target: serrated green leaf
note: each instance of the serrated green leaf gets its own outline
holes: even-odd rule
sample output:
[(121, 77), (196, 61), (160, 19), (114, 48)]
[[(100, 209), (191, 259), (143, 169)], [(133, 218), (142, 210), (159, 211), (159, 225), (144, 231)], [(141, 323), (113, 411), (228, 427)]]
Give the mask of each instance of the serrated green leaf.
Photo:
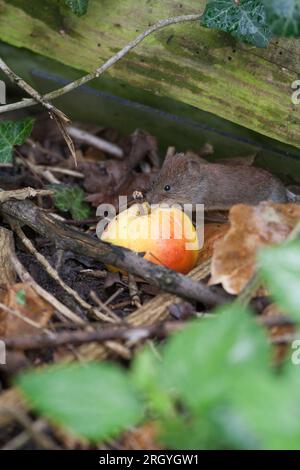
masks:
[(209, 28), (218, 29), (225, 31), (231, 34), (239, 40), (253, 44), (258, 47), (266, 47), (272, 36), (272, 34), (266, 20), (266, 14), (264, 6), (260, 0), (241, 0), (238, 4), (233, 0), (208, 0), (204, 14), (201, 20), (201, 24)]
[(262, 275), (265, 280), (272, 295), (278, 304), (288, 313), (294, 316), (295, 319), (300, 320), (300, 291), (299, 287), (300, 281), (300, 241), (296, 241), (289, 243), (274, 247), (267, 248), (261, 251), (259, 255), (259, 261)]
[(85, 195), (83, 190), (78, 186), (53, 186), (51, 186), (55, 188), (54, 199), (54, 204), (56, 208), (63, 212), (70, 212), (74, 220), (81, 220), (89, 217), (91, 213), (91, 208), (84, 200)]
[(89, 0), (65, 0), (65, 4), (72, 10), (72, 12), (78, 16), (82, 16), (87, 13), (88, 6)]
[(300, 0), (263, 0), (264, 5), (266, 10), (267, 18), (269, 24), (274, 34), (280, 36), (300, 36)]
[[(245, 377), (252, 381), (261, 377), (270, 375), (269, 363), (270, 351), (264, 331), (253, 320), (250, 313), (243, 310), (237, 303), (217, 311), (214, 320), (202, 320), (191, 323), (187, 328), (170, 339), (163, 350), (161, 365), (156, 379), (158, 387), (168, 392), (173, 399), (173, 409), (183, 409), (184, 413), (179, 412), (174, 416), (165, 415), (162, 424), (162, 440), (169, 448), (200, 449), (233, 447), (241, 449), (256, 445), (260, 446), (261, 440), (252, 431), (240, 410), (236, 408), (232, 391), (234, 385), (240, 382), (245, 386)], [(228, 415), (230, 420), (225, 419)]]
[(171, 338), (165, 349), (159, 381), (182, 399), (197, 412), (210, 405), (220, 399), (225, 399), (230, 391), (230, 383), (238, 379), (240, 374), (253, 369), (258, 370), (268, 370), (269, 350), (264, 332), (253, 320), (250, 313), (245, 311), (239, 305), (232, 305), (227, 308), (223, 308), (217, 312), (218, 317), (212, 322), (207, 320), (194, 322), (182, 332)]
[(0, 163), (10, 163), (12, 159), (12, 152), (15, 145), (22, 145), (31, 133), (35, 119), (27, 118), (19, 121), (0, 121)]
[[(253, 374), (245, 375), (236, 383), (232, 385), (232, 395), (234, 407), (226, 415), (223, 420), (224, 428), (228, 433), (235, 434), (235, 439), (241, 433), (242, 426), (246, 432), (251, 435), (253, 443), (251, 448), (258, 448), (266, 450), (299, 450), (300, 446), (300, 410), (299, 401), (300, 371), (294, 366), (293, 374), (281, 374), (283, 375), (267, 374), (258, 376)], [(230, 422), (234, 417), (238, 417), (238, 421), (243, 424), (236, 429), (234, 429)]]
[(32, 408), (55, 423), (67, 428), (75, 434), (82, 436), (93, 442), (97, 442), (114, 437), (129, 427), (138, 423), (142, 416), (142, 407), (137, 392), (124, 371), (116, 365), (89, 363), (91, 364), (79, 365), (52, 366), (37, 372), (32, 371), (22, 374), (17, 380), (18, 385), (30, 404)]

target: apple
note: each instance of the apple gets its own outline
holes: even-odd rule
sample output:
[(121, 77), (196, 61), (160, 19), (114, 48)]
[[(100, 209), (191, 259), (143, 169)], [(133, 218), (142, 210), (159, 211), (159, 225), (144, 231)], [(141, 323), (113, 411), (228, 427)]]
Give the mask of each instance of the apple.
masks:
[(142, 204), (135, 204), (122, 212), (113, 219), (104, 230), (101, 235), (101, 240), (139, 252), (145, 253), (144, 258), (152, 262), (172, 269), (184, 274), (188, 273), (197, 263), (199, 252), (199, 246), (197, 232), (190, 218), (179, 208), (159, 206), (151, 208), (147, 202)]

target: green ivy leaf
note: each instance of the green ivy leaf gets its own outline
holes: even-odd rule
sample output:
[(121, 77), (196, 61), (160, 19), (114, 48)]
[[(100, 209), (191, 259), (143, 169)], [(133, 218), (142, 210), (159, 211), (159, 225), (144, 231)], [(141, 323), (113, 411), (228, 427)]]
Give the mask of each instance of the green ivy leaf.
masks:
[(294, 316), (295, 319), (300, 320), (300, 291), (299, 287), (300, 279), (300, 241), (295, 241), (290, 243), (274, 247), (267, 248), (261, 251), (259, 255), (259, 261), (261, 268), (261, 272), (269, 288), (272, 295), (278, 304), (288, 313)]
[(300, 36), (300, 0), (263, 0), (266, 11), (268, 22), (274, 34), (280, 36)]
[(12, 160), (12, 153), (14, 145), (22, 145), (31, 133), (35, 119), (27, 118), (19, 121), (0, 121), (0, 163), (10, 163)]
[(82, 16), (87, 13), (88, 6), (89, 2), (89, 0), (65, 0), (65, 4), (72, 10), (72, 12), (78, 16)]
[(78, 186), (61, 186), (51, 185), (55, 188), (54, 199), (54, 204), (56, 208), (63, 212), (70, 212), (74, 220), (81, 220), (89, 217), (91, 213), (91, 208), (84, 200), (85, 195), (83, 190)]
[(201, 24), (209, 28), (219, 29), (229, 33), (239, 40), (253, 44), (258, 47), (266, 47), (271, 39), (272, 35), (271, 31), (268, 26), (266, 19), (266, 14), (264, 6), (260, 0), (240, 0), (239, 4), (233, 0), (209, 0), (206, 7), (204, 14), (201, 20)]
[(17, 379), (17, 383), (33, 408), (53, 422), (66, 428), (76, 434), (84, 437), (93, 442), (98, 442), (114, 437), (129, 427), (138, 423), (142, 416), (142, 407), (137, 393), (123, 369), (113, 365), (90, 363), (91, 364), (79, 365), (51, 366), (38, 372), (32, 371), (23, 374)]

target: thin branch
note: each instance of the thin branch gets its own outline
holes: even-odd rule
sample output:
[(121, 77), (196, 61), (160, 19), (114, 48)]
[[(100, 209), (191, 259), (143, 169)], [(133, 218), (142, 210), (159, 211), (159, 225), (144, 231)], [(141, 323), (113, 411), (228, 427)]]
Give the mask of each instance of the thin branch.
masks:
[(62, 120), (66, 123), (70, 121), (64, 113), (55, 107), (50, 103), (43, 97), (33, 88), (13, 71), (10, 68), (0, 57), (0, 69), (8, 76), (11, 81), (21, 88), (34, 99), (34, 101), (41, 104), (51, 113), (55, 114)]
[[(105, 63), (92, 72), (81, 78), (72, 82), (65, 86), (47, 94), (41, 97), (44, 102), (57, 98), (71, 91), (100, 76), (120, 60), (149, 36), (153, 33), (170, 25), (186, 22), (199, 21), (203, 14), (192, 14), (190, 15), (186, 15), (175, 17), (171, 17), (167, 19), (159, 21), (139, 35), (116, 54), (105, 62)], [(0, 106), (0, 114), (6, 112), (35, 105), (37, 100), (33, 99), (27, 99), (16, 103)]]
[(128, 282), (129, 292), (132, 304), (133, 305), (137, 308), (140, 308), (142, 304), (141, 301), (139, 289), (135, 278), (132, 274), (129, 273), (128, 278)]
[(122, 149), (117, 145), (109, 142), (105, 140), (86, 131), (77, 128), (73, 126), (68, 126), (66, 130), (73, 139), (78, 140), (102, 151), (112, 155), (117, 158), (121, 159), (124, 157), (124, 153)]
[(25, 188), (21, 188), (23, 189), (4, 191), (0, 190), (0, 204), (11, 199), (15, 199), (22, 200), (38, 196), (49, 196), (54, 194), (53, 190), (36, 189), (29, 187)]
[(38, 349), (44, 349), (50, 347), (59, 347), (67, 344), (75, 346), (95, 342), (106, 342), (109, 340), (116, 340), (129, 341), (133, 344), (154, 336), (159, 338), (163, 338), (169, 334), (178, 331), (186, 326), (186, 322), (167, 322), (165, 323), (159, 323), (149, 326), (133, 328), (115, 327), (92, 331), (75, 331), (59, 332), (52, 336), (42, 335), (22, 335), (11, 338), (5, 338), (5, 344), (7, 349), (19, 350)]
[(28, 271), (24, 267), (19, 260), (15, 254), (11, 254), (11, 259), (14, 267), (18, 275), (22, 281), (28, 283), (37, 293), (39, 295), (50, 304), (63, 315), (63, 316), (79, 326), (83, 326), (87, 325), (87, 322), (79, 316), (74, 313), (51, 294), (41, 287), (32, 277)]
[[(83, 308), (89, 312), (93, 313), (96, 318), (99, 318), (101, 314), (97, 309), (87, 302), (73, 289), (64, 282), (61, 278), (56, 270), (51, 265), (45, 256), (38, 251), (33, 244), (25, 234), (19, 224), (11, 219), (9, 219), (10, 224), (12, 229), (13, 229), (29, 252), (32, 254), (45, 270), (51, 278), (58, 283), (65, 291), (69, 295)], [(106, 317), (104, 321), (108, 321)]]
[[(24, 315), (19, 311), (11, 308), (0, 302), (0, 312), (1, 310), (16, 317), (20, 319), (29, 325), (37, 329), (43, 329), (43, 326), (28, 317), (27, 317)], [(50, 330), (48, 330), (44, 329), (45, 332), (50, 333), (51, 333)]]
[(232, 300), (232, 296), (218, 292), (215, 288), (210, 288), (203, 283), (194, 281), (188, 277), (167, 268), (151, 263), (135, 252), (97, 240), (86, 234), (65, 225), (58, 221), (29, 201), (20, 201), (10, 200), (0, 205), (0, 212), (5, 215), (12, 217), (27, 225), (40, 234), (55, 243), (57, 247), (88, 256), (105, 264), (113, 265), (145, 279), (150, 283), (157, 286), (161, 289), (187, 299), (192, 299), (203, 303), (208, 306), (214, 306), (222, 303), (226, 303)]

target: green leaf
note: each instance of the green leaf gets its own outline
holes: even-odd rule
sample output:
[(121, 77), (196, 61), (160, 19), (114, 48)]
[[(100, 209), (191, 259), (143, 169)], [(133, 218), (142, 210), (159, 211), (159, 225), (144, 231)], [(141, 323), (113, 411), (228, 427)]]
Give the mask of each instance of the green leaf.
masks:
[(233, 0), (209, 0), (206, 7), (204, 14), (201, 20), (201, 24), (209, 28), (219, 29), (230, 33), (239, 40), (253, 44), (258, 47), (266, 47), (271, 39), (272, 35), (271, 31), (268, 26), (266, 19), (266, 14), (264, 6), (260, 0), (241, 0), (238, 4)]
[(253, 320), (250, 313), (245, 311), (237, 305), (232, 305), (217, 311), (218, 317), (212, 321), (202, 320), (194, 322), (183, 331), (172, 338), (166, 346), (159, 381), (176, 396), (183, 400), (195, 411), (203, 410), (220, 399), (226, 399), (230, 393), (230, 383), (239, 379), (240, 374), (247, 373), (251, 370), (267, 370), (269, 358), (269, 350), (264, 331)]
[(158, 379), (158, 372), (160, 363), (150, 347), (146, 347), (135, 357), (131, 369), (131, 377), (136, 386), (144, 395), (147, 399), (149, 404), (149, 409), (153, 410), (154, 413), (157, 413), (161, 416), (174, 416), (172, 399), (165, 389), (161, 385)]
[[(267, 374), (259, 376), (254, 374), (246, 375), (237, 383), (232, 385), (232, 391), (234, 407), (231, 411), (227, 410), (227, 413), (223, 420), (224, 430), (228, 433), (236, 440), (241, 433), (242, 427), (246, 433), (252, 434), (253, 443), (252, 447), (268, 450), (299, 450), (300, 446), (300, 411), (299, 400), (300, 372), (295, 365), (294, 370), (292, 374), (273, 375)], [(238, 416), (238, 422), (244, 424), (235, 429), (232, 425), (232, 418), (237, 419)]]
[(266, 281), (272, 295), (278, 304), (288, 313), (294, 316), (295, 319), (300, 320), (300, 291), (299, 287), (300, 283), (300, 241), (295, 241), (290, 243), (262, 250), (259, 255), (259, 261), (263, 277)]
[(22, 145), (31, 133), (35, 119), (27, 118), (19, 121), (0, 121), (0, 163), (10, 163), (12, 160), (12, 153), (14, 145)]
[(78, 16), (82, 16), (87, 13), (88, 6), (89, 2), (89, 0), (65, 0), (65, 4), (72, 10), (72, 12)]
[(25, 305), (26, 303), (26, 293), (25, 289), (20, 289), (20, 290), (16, 292), (16, 302), (21, 305)]
[[(192, 322), (185, 330), (173, 336), (167, 343), (162, 352), (162, 363), (156, 366), (156, 372), (150, 360), (144, 360), (140, 365), (138, 379), (148, 393), (148, 399), (157, 401), (158, 397), (169, 395), (169, 403), (173, 403), (169, 410), (173, 409), (173, 414), (160, 410), (156, 402), (154, 407), (161, 417), (161, 439), (168, 448), (200, 449), (233, 447), (238, 448), (246, 448), (257, 443), (255, 437), (234, 406), (232, 388), (242, 380), (244, 386), (244, 377), (257, 377), (270, 374), (269, 365), (270, 351), (264, 331), (258, 326), (249, 313), (236, 304), (218, 310), (213, 320), (200, 320)], [(225, 426), (227, 414), (234, 416), (230, 421), (236, 432), (231, 434)], [(147, 370), (156, 384), (156, 389), (147, 378)]]
[(78, 186), (74, 186), (52, 185), (55, 190), (54, 197), (54, 204), (56, 208), (63, 212), (70, 212), (74, 220), (81, 220), (89, 217), (91, 213), (91, 209), (89, 205), (84, 201), (85, 194), (83, 190)]
[(116, 436), (121, 432), (138, 423), (142, 416), (142, 407), (137, 393), (123, 369), (113, 365), (91, 363), (83, 365), (76, 365), (52, 366), (37, 372), (32, 371), (23, 374), (18, 378), (17, 383), (28, 400), (32, 408), (52, 421), (93, 442), (99, 442)]
[(300, 36), (300, 0), (263, 0), (267, 16), (267, 20), (274, 34), (280, 36)]

